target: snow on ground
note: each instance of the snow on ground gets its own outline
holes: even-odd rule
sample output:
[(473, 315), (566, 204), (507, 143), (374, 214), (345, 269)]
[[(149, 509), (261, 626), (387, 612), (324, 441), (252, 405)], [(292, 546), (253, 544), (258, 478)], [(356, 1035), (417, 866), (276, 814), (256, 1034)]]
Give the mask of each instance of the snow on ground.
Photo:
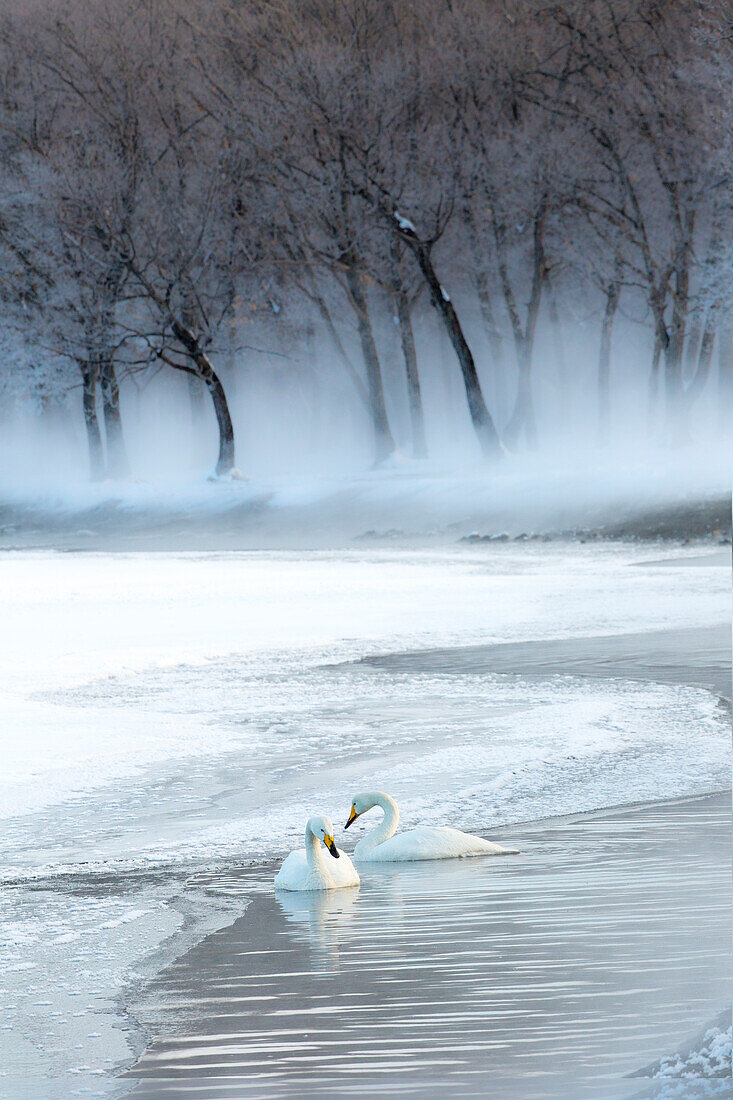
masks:
[[(558, 544), (460, 547), (449, 550), (175, 554), (10, 552), (0, 569), (0, 698), (4, 719), (0, 814), (4, 820), (0, 1005), (14, 1040), (5, 1059), (3, 1095), (13, 1096), (12, 1080), (47, 1074), (87, 1089), (107, 1090), (106, 1074), (127, 1050), (116, 1000), (149, 954), (186, 923), (180, 907), (196, 905), (185, 876), (216, 864), (276, 858), (297, 844), (307, 815), (319, 809), (344, 820), (355, 787), (384, 785), (397, 796), (405, 821), (444, 820), (463, 828), (500, 830), (510, 822), (664, 795), (692, 793), (726, 785), (729, 774), (729, 730), (711, 694), (691, 687), (557, 677), (550, 681), (405, 672), (342, 663), (367, 654), (451, 645), (598, 635), (718, 623), (728, 617), (728, 571), (717, 567), (636, 567), (669, 555), (668, 549)], [(207, 928), (231, 918), (231, 908), (204, 913)], [(72, 1007), (86, 989), (85, 1008)]]

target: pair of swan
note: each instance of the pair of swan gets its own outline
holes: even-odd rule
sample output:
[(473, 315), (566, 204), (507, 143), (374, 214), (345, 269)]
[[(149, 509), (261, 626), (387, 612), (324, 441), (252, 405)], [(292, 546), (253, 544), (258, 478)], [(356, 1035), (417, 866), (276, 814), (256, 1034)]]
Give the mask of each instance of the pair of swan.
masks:
[[(517, 850), (505, 848), (476, 836), (447, 827), (422, 826), (395, 835), (399, 820), (399, 812), (394, 799), (381, 792), (370, 792), (355, 796), (345, 828), (349, 828), (357, 818), (376, 806), (384, 811), (383, 819), (374, 831), (356, 844), (353, 857), (359, 862), (388, 862), (469, 857), (467, 856), (517, 854)], [(305, 835), (306, 849), (289, 854), (275, 878), (275, 888), (290, 890), (326, 890), (360, 885), (360, 877), (348, 855), (335, 847), (333, 823), (327, 817), (315, 817), (308, 820)], [(328, 849), (332, 858), (325, 857), (324, 846)]]

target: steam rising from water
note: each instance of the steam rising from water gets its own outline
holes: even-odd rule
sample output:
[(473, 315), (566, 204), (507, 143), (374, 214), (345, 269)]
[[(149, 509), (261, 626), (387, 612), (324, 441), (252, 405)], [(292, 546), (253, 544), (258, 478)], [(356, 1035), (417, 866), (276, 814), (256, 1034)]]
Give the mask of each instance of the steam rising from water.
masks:
[[(460, 374), (451, 350), (434, 322), (425, 317), (417, 330), (429, 452), (428, 462), (412, 462), (404, 371), (397, 357), (383, 355), (387, 403), (398, 450), (387, 468), (427, 476), (454, 473), (462, 480), (487, 479), (498, 486), (499, 493), (569, 503), (575, 500), (603, 503), (615, 499), (666, 499), (728, 488), (730, 481), (730, 441), (718, 431), (715, 372), (694, 411), (689, 442), (672, 449), (664, 435), (662, 402), (650, 419), (648, 404), (648, 351), (638, 329), (628, 324), (614, 341), (611, 438), (607, 447), (598, 445), (595, 336), (578, 326), (568, 344), (571, 383), (562, 383), (549, 335), (540, 333), (533, 374), (539, 433), (538, 451), (513, 454), (494, 471), (479, 467), (479, 448), (469, 420)], [(214, 466), (217, 450), (216, 424), (210, 402), (203, 392), (193, 402), (186, 377), (159, 373), (151, 378), (122, 379), (121, 408), (132, 481), (106, 482), (89, 489), (87, 445), (78, 387), (41, 412), (34, 397), (0, 398), (0, 493), (7, 499), (36, 499), (49, 493), (80, 502), (110, 496), (135, 499), (142, 482), (163, 506), (194, 485), (200, 487)], [(297, 345), (282, 353), (244, 351), (230, 368), (220, 367), (234, 422), (238, 468), (261, 487), (329, 483), (362, 477), (372, 466), (373, 445), (369, 425), (348, 378), (322, 340), (311, 359)], [(515, 370), (498, 369), (486, 360), (480, 366), (486, 397), (500, 428), (510, 415)]]

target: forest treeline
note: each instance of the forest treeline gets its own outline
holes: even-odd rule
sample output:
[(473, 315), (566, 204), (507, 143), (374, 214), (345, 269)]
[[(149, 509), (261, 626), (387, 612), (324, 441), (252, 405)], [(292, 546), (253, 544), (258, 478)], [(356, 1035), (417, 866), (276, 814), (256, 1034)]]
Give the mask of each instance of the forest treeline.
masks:
[[(74, 388), (82, 403), (93, 476), (124, 474), (127, 464), (119, 385), (143, 371), (183, 372), (211, 401), (219, 431), (218, 474), (235, 467), (235, 436), (225, 384), (227, 374), (265, 331), (314, 355), (308, 333), (322, 333), (372, 434), (376, 463), (395, 450), (380, 339), (384, 318), (397, 330), (413, 454), (427, 455), (417, 318), (430, 311), (453, 352), (446, 368), (459, 372), (472, 428), (486, 457), (537, 444), (536, 336), (540, 322), (553, 332), (563, 384), (570, 391), (581, 383), (562, 354), (563, 327), (582, 310), (595, 335), (594, 380), (598, 438), (611, 435), (612, 345), (620, 309), (636, 320), (645, 352), (636, 366), (651, 416), (672, 443), (686, 439), (695, 402), (714, 385), (720, 426), (727, 427), (733, 406), (732, 227), (733, 17), (719, 0), (521, 0), (102, 0), (59, 3), (21, 3), (0, 25), (0, 230), (2, 323), (8, 336), (0, 372), (1, 388), (39, 401)], [(501, 380), (509, 410), (501, 421), (489, 395), (488, 378)], [(481, 326), (465, 324), (469, 300)]]

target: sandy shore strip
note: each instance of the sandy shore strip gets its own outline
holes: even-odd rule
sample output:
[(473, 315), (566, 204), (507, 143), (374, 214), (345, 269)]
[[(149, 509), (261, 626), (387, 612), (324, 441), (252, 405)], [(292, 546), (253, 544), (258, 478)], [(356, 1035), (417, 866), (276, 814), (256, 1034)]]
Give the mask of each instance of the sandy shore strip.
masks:
[[(644, 1083), (627, 1077), (718, 1013), (730, 995), (730, 797), (720, 794), (584, 815), (539, 824), (500, 836), (523, 849), (519, 857), (365, 868), (360, 890), (308, 896), (273, 896), (268, 875), (240, 875), (239, 890), (254, 900), (241, 920), (200, 944), (156, 979), (134, 1011), (159, 1037), (129, 1074), (137, 1100), (183, 1095), (194, 1100), (214, 1098), (412, 1095), (435, 1098), (447, 1095), (536, 1100), (620, 1100), (638, 1094)], [(219, 879), (229, 895), (237, 886), (232, 874)]]

